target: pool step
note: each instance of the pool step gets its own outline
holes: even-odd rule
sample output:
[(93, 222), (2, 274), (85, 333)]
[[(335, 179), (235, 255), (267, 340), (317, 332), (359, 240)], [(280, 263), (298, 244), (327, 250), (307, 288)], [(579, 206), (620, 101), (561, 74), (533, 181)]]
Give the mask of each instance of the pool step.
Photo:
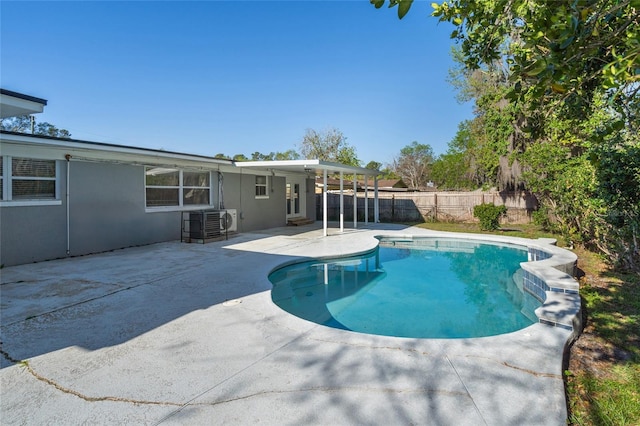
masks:
[(298, 217), (296, 218), (292, 218), (287, 221), (287, 225), (290, 226), (299, 226), (311, 224), (315, 222), (315, 221), (309, 218), (305, 217)]

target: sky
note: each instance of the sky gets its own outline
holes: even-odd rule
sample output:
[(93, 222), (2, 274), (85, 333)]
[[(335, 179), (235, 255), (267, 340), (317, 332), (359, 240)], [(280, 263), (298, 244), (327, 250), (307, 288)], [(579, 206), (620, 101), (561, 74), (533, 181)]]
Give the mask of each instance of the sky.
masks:
[(446, 80), (451, 62), (451, 25), (430, 17), (430, 2), (415, 2), (406, 18), (398, 20), (396, 9), (376, 9), (366, 0), (314, 1), (235, 1), (158, 2), (86, 1), (58, 2), (1, 1), (0, 6), (0, 83), (2, 88), (49, 100), (44, 112), (35, 118), (71, 131), (71, 138), (211, 156), (277, 152), (298, 149), (306, 130), (340, 129), (364, 166), (371, 160), (389, 165), (404, 147), (414, 142), (429, 144), (437, 155), (445, 152), (461, 121), (472, 118), (472, 105), (457, 103), (453, 87)]

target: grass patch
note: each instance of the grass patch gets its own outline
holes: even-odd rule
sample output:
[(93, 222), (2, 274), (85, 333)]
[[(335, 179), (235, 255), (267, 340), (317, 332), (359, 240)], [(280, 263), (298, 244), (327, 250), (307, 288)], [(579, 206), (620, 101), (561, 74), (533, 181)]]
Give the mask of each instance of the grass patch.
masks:
[[(583, 274), (580, 278), (580, 292), (586, 314), (585, 330), (571, 348), (569, 368), (566, 379), (568, 404), (570, 415), (569, 422), (574, 425), (586, 426), (597, 425), (640, 425), (640, 276), (613, 270), (606, 260), (599, 255), (578, 247), (573, 251), (579, 256), (578, 266)], [(557, 238), (559, 246), (566, 246), (566, 241), (559, 236), (543, 231), (536, 225), (516, 225), (511, 228), (492, 232), (481, 231), (478, 224), (468, 223), (442, 223), (436, 222), (415, 225), (423, 228), (441, 231), (505, 235), (527, 238)]]
[(510, 225), (506, 225), (495, 231), (487, 231), (481, 230), (479, 224), (475, 223), (436, 222), (428, 222), (424, 223), (416, 224), (417, 227), (439, 231), (472, 233), (501, 235), (533, 239), (542, 238), (554, 238), (558, 240), (558, 246), (566, 246), (565, 240), (560, 236), (542, 230), (539, 226), (532, 224)]
[(579, 266), (584, 273), (580, 280), (583, 307), (587, 315), (587, 322), (582, 335), (572, 347), (567, 386), (571, 415), (570, 420), (573, 425), (640, 425), (640, 277), (634, 274), (618, 272), (611, 269), (605, 260), (598, 255), (578, 248)]
[(636, 363), (628, 363), (620, 365), (614, 365), (607, 378), (597, 377), (588, 370), (583, 370), (569, 376), (568, 385), (568, 390), (571, 411), (570, 422), (575, 425), (609, 425), (613, 426), (638, 425), (640, 420), (640, 396), (639, 392), (640, 378), (640, 366)]

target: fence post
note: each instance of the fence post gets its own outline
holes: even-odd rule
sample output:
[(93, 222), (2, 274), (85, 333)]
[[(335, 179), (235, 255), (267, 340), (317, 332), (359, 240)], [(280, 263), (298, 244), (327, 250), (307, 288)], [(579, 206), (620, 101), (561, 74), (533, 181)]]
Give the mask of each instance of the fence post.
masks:
[(434, 212), (434, 220), (437, 221), (438, 219), (438, 209), (437, 196), (437, 192), (434, 192), (434, 203), (435, 207)]
[(392, 194), (391, 203), (391, 222), (393, 223), (395, 220), (395, 194)]

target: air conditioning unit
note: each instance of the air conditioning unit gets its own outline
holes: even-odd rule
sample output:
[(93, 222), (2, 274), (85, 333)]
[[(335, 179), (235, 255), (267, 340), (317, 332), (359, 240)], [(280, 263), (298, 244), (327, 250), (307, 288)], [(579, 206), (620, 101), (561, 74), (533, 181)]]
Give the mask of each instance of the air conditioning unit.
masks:
[[(199, 240), (205, 240), (219, 237), (221, 234), (220, 230), (221, 212), (216, 210), (204, 210), (200, 211), (194, 211), (188, 212), (188, 235), (190, 239)], [(183, 226), (183, 232), (184, 230), (184, 224)]]
[(237, 209), (229, 209), (225, 210), (220, 210), (220, 230), (224, 232), (232, 232), (237, 231), (237, 220), (238, 222), (237, 213)]

